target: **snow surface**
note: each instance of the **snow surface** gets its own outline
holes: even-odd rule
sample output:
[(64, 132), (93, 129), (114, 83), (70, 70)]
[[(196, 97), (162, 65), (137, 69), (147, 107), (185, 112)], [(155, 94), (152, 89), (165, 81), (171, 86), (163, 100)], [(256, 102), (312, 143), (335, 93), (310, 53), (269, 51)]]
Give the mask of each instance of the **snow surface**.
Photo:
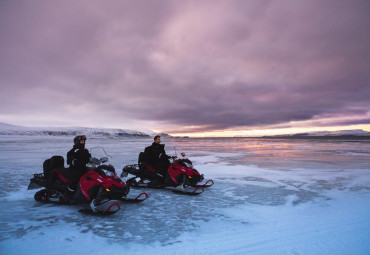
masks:
[[(168, 154), (174, 153), (173, 146), (178, 144), (187, 152), (195, 167), (208, 178), (215, 180), (215, 185), (197, 197), (192, 197), (176, 194), (166, 190), (147, 190), (149, 198), (141, 204), (121, 204), (121, 211), (110, 217), (97, 217), (80, 214), (76, 206), (58, 206), (39, 203), (33, 200), (34, 190), (26, 190), (33, 173), (41, 172), (43, 160), (55, 154), (64, 156), (71, 146), (73, 137), (13, 137), (0, 137), (0, 185), (5, 188), (0, 191), (0, 254), (178, 254), (370, 254), (370, 155), (370, 141), (277, 140), (259, 139), (181, 139), (167, 138), (163, 139)], [(112, 157), (112, 161), (119, 174), (124, 165), (135, 163), (139, 152), (151, 143), (153, 139), (141, 138), (124, 138), (108, 139), (94, 138), (88, 140), (87, 147), (103, 146)], [(143, 190), (133, 189), (129, 192), (133, 196)]]

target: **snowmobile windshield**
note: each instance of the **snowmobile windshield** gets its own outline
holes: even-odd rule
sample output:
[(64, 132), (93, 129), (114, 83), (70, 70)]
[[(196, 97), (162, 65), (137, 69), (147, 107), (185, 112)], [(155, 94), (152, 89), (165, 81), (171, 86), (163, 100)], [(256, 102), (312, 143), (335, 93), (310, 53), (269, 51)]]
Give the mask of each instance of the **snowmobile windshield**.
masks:
[(174, 148), (175, 154), (178, 159), (188, 159), (188, 157), (184, 151), (180, 146), (174, 146)]
[(111, 158), (106, 152), (103, 147), (92, 147), (90, 151), (91, 157), (99, 160), (100, 164), (110, 164)]
[(109, 156), (106, 152), (103, 147), (95, 147), (90, 150), (91, 157), (90, 160), (87, 165), (86, 164), (88, 170), (93, 170), (102, 165), (111, 165), (110, 160), (111, 160), (111, 156)]

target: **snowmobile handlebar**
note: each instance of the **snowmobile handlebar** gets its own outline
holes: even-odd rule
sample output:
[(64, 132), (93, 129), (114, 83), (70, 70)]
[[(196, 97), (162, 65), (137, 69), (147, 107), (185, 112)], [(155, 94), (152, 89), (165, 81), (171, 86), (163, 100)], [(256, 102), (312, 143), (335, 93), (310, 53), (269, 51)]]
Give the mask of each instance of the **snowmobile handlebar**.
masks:
[(91, 159), (90, 157), (90, 162), (88, 162), (96, 165), (99, 165), (100, 164), (100, 160), (94, 157), (92, 157)]

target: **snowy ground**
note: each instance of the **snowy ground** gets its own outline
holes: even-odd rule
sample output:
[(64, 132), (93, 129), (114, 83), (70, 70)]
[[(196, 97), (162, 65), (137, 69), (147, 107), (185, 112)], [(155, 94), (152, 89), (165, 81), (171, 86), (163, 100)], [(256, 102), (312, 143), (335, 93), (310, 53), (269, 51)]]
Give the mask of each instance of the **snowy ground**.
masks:
[[(164, 139), (168, 154), (172, 153), (171, 147), (178, 144), (188, 153), (196, 168), (208, 178), (214, 179), (216, 184), (199, 196), (190, 197), (163, 190), (149, 190), (149, 199), (140, 204), (121, 204), (122, 210), (113, 216), (105, 217), (88, 216), (78, 213), (76, 207), (41, 204), (33, 200), (34, 191), (26, 190), (33, 173), (41, 172), (43, 160), (55, 154), (65, 155), (71, 145), (73, 138), (41, 137), (0, 137), (0, 184), (3, 188), (0, 192), (0, 254), (140, 254), (144, 253), (157, 254), (370, 254), (370, 141), (335, 141), (240, 139)], [(86, 147), (104, 146), (113, 159), (113, 163), (120, 174), (123, 165), (135, 163), (138, 153), (152, 141), (148, 139), (121, 139), (89, 139)], [(137, 194), (143, 190), (131, 190), (132, 195)]]

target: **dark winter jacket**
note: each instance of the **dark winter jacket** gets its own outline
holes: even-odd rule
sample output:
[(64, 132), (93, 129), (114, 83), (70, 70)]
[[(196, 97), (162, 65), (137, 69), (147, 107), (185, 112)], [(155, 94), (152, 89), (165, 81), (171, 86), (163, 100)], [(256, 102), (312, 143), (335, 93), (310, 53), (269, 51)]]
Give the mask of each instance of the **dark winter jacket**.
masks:
[(146, 162), (159, 170), (167, 170), (166, 168), (168, 167), (169, 163), (169, 158), (166, 153), (164, 149), (165, 145), (163, 144), (154, 143), (150, 146), (146, 147), (144, 152), (145, 156)]
[(91, 157), (91, 155), (87, 149), (79, 149), (74, 146), (67, 154), (67, 164), (74, 167), (86, 167), (86, 165), (89, 161)]

